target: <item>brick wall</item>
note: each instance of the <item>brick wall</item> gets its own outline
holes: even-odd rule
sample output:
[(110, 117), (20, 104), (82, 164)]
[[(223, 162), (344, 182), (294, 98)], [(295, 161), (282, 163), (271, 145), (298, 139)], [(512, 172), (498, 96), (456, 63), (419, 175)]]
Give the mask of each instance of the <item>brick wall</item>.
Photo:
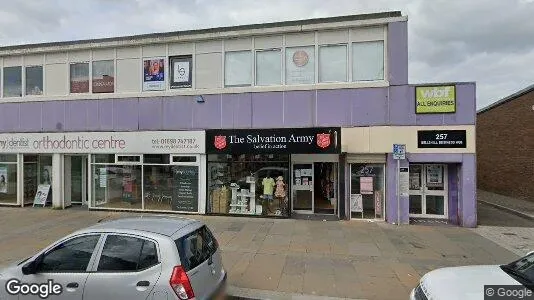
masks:
[(527, 200), (534, 202), (534, 94), (534, 90), (515, 99), (477, 115), (477, 160), (478, 188), (497, 193)]

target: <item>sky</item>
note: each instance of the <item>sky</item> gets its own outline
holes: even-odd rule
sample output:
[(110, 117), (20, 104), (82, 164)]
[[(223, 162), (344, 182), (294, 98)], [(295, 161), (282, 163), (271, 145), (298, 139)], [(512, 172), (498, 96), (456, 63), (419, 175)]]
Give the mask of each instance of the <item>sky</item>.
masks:
[(0, 0), (0, 45), (9, 45), (107, 37), (247, 24), (399, 10), (408, 17), (409, 43), (409, 83), (465, 81), (475, 81), (477, 85), (477, 108), (481, 108), (508, 95), (534, 83), (534, 0), (281, 0), (54, 0)]

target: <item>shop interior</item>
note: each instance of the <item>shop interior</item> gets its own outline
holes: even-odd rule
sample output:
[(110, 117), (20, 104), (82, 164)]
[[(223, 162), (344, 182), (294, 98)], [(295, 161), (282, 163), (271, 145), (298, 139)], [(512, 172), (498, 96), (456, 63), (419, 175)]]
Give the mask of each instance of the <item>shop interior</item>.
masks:
[(355, 163), (350, 166), (351, 172), (351, 184), (350, 188), (351, 192), (350, 199), (351, 205), (351, 219), (383, 219), (384, 197), (384, 187), (385, 183), (384, 178), (384, 164), (369, 164)]
[(302, 213), (331, 214), (335, 214), (337, 202), (337, 172), (338, 164), (333, 162), (316, 162), (312, 163), (293, 164), (293, 210)]

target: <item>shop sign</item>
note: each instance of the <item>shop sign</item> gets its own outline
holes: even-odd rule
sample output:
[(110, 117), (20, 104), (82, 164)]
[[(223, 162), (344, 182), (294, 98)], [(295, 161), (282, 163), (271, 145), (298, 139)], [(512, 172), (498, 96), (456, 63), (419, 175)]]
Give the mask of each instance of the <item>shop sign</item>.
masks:
[(423, 130), (418, 132), (418, 148), (466, 148), (466, 130)]
[(40, 205), (46, 206), (46, 201), (47, 201), (50, 189), (51, 186), (48, 184), (42, 184), (38, 186), (35, 197), (34, 198), (33, 206)]
[(121, 153), (126, 153), (135, 154), (146, 153), (197, 154), (201, 154), (205, 152), (205, 139), (203, 131), (145, 131), (143, 132), (94, 132), (72, 133), (28, 133), (0, 134), (0, 153), (104, 153), (108, 154)]
[(443, 85), (441, 86), (419, 86), (415, 87), (416, 109), (416, 114), (433, 113), (456, 113), (456, 93), (454, 85)]
[(173, 166), (173, 179), (172, 206), (172, 210), (177, 211), (198, 212), (199, 186), (199, 175), (198, 166)]
[(275, 154), (279, 153), (300, 154), (329, 153), (336, 154), (341, 152), (341, 129), (338, 127), (331, 127), (327, 128), (292, 128), (268, 129), (206, 130), (206, 152), (212, 154), (222, 153), (231, 154)]
[(403, 167), (399, 169), (399, 195), (403, 197), (407, 197), (409, 194), (409, 168)]

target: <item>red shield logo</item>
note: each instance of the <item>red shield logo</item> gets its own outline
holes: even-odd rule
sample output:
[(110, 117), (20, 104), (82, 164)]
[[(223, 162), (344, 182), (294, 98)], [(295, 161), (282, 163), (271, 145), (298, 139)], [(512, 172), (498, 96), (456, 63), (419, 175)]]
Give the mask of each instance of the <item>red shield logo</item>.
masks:
[(317, 145), (321, 148), (326, 148), (331, 145), (329, 144), (331, 143), (330, 134), (324, 133), (320, 133), (322, 134), (317, 134)]
[(215, 136), (214, 144), (215, 148), (220, 149), (218, 150), (224, 149), (227, 145), (226, 140), (226, 136)]

